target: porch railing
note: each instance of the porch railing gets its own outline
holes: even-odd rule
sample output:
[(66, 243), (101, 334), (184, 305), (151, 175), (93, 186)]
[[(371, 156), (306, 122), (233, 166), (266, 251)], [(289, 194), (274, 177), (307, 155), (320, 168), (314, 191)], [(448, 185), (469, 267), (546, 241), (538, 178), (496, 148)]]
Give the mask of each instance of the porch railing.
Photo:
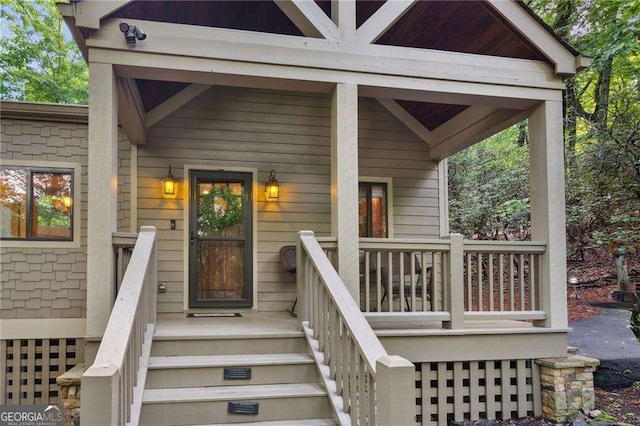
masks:
[(361, 308), (366, 317), (385, 318), (417, 318), (442, 322), (446, 328), (464, 328), (464, 320), (544, 320), (547, 316), (541, 302), (540, 280), (543, 254), (546, 250), (546, 242), (504, 242), (463, 240), (461, 235), (454, 234), (438, 240), (385, 239), (360, 239), (361, 263)]
[(464, 241), (465, 318), (485, 320), (498, 319), (525, 320), (542, 320), (546, 318), (546, 314), (541, 308), (539, 296), (541, 292), (539, 278), (541, 270), (541, 259), (546, 250), (546, 244), (541, 242)]
[(148, 361), (156, 319), (156, 294), (157, 280), (156, 229), (152, 227), (142, 227), (133, 251), (131, 258), (93, 365), (85, 371), (82, 379), (83, 403), (82, 423), (88, 425), (113, 425), (138, 424)]
[(112, 239), (115, 256), (115, 288), (116, 290), (114, 294), (117, 294), (120, 288), (134, 248), (138, 234), (136, 233), (113, 233)]
[(298, 270), (297, 274), (299, 302), (298, 318), (310, 344), (340, 423), (345, 425), (402, 424), (415, 424), (414, 365), (405, 359), (397, 356), (389, 356), (330, 262), (323, 249), (310, 231), (301, 231), (298, 238)]

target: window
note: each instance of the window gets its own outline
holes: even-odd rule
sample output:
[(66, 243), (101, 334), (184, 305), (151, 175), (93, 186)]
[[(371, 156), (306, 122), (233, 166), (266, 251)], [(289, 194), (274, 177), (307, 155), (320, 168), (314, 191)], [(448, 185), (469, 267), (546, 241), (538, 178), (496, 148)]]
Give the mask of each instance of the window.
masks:
[(73, 241), (73, 214), (73, 185), (74, 169), (34, 167), (2, 166), (0, 170), (0, 238), (7, 240)]
[(359, 182), (359, 237), (387, 238), (389, 236), (388, 223), (388, 206), (387, 183), (367, 182)]

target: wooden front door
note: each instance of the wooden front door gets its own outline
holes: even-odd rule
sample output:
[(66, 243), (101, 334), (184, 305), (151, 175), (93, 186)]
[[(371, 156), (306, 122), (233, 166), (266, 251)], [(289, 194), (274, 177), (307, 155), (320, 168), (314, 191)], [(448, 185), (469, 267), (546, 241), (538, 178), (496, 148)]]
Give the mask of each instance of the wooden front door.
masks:
[(245, 308), (252, 307), (253, 300), (252, 221), (252, 173), (217, 171), (190, 171), (190, 226), (189, 235), (190, 283), (189, 306), (194, 308), (198, 307), (219, 308)]

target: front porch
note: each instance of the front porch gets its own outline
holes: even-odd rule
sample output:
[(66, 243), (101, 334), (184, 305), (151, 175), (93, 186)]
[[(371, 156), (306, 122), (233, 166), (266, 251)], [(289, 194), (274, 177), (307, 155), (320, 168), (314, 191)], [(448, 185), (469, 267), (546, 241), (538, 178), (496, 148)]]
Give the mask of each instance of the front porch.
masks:
[[(177, 368), (195, 369), (193, 356), (205, 357), (208, 369), (230, 354), (252, 364), (256, 350), (292, 352), (259, 344), (271, 339), (292, 343), (297, 355), (310, 356), (317, 370), (303, 393), (314, 400), (316, 417), (344, 424), (441, 424), (466, 418), (504, 418), (541, 413), (538, 372), (534, 358), (566, 355), (566, 306), (562, 123), (562, 78), (585, 64), (578, 54), (549, 33), (517, 2), (441, 3), (446, 10), (431, 10), (432, 2), (385, 2), (378, 11), (362, 6), (367, 2), (260, 2), (260, 16), (276, 18), (250, 22), (243, 2), (208, 2), (202, 20), (179, 16), (171, 5), (151, 8), (146, 2), (126, 2), (109, 7), (88, 0), (79, 5), (60, 6), (89, 62), (91, 101), (89, 107), (87, 237), (87, 354), (89, 367), (83, 379), (90, 423), (177, 422), (175, 404), (188, 403), (196, 414), (184, 423), (200, 424), (214, 404), (218, 423), (239, 422), (259, 406), (239, 401), (240, 389), (232, 389), (230, 400), (213, 382), (200, 382), (195, 372), (192, 396), (175, 401), (170, 392), (148, 388), (157, 356), (177, 357), (191, 364)], [(448, 232), (446, 157), (527, 118), (529, 122), (531, 234), (534, 241), (524, 243), (470, 242)], [(235, 185), (233, 174), (243, 174), (240, 190), (242, 235), (221, 235), (220, 228), (200, 229), (201, 206), (224, 209), (220, 200), (204, 198), (215, 185)], [(113, 233), (123, 228), (119, 211), (130, 200), (130, 232), (141, 231), (121, 286), (114, 285), (124, 250), (114, 250)], [(439, 13), (452, 18), (444, 44), (430, 45), (434, 33), (413, 39), (411, 22)], [(224, 238), (240, 247), (235, 255), (224, 253), (222, 261), (198, 258), (199, 245)], [(230, 264), (240, 285), (228, 290), (230, 280), (204, 280), (210, 300), (198, 300), (200, 270), (225, 271)], [(282, 246), (297, 244), (297, 279), (286, 275), (277, 256)], [(239, 310), (242, 318), (158, 318), (156, 314), (233, 312)], [(282, 414), (282, 401), (267, 408), (265, 421), (301, 420), (301, 409)], [(262, 183), (277, 172), (282, 188), (277, 203), (262, 195)], [(167, 169), (173, 171), (183, 191), (170, 197), (158, 190)], [(482, 16), (484, 41), (467, 51), (480, 35), (451, 30)], [(119, 122), (131, 143), (125, 165), (117, 144)], [(122, 24), (148, 33), (139, 43), (122, 37)], [(282, 311), (298, 298), (297, 322), (280, 313), (263, 316), (260, 311)], [(294, 388), (271, 382), (286, 399), (296, 397)], [(118, 193), (119, 172), (128, 165), (130, 173)], [(372, 217), (374, 186), (380, 215)], [(256, 400), (269, 393), (256, 387)]]

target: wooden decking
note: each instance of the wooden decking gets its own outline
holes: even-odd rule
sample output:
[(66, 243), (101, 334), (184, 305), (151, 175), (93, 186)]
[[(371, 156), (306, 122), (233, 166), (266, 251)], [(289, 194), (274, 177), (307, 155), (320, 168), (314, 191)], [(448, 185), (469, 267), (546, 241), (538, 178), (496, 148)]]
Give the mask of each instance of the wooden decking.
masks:
[[(158, 340), (165, 338), (189, 340), (208, 337), (233, 339), (243, 337), (296, 337), (303, 336), (297, 325), (297, 319), (286, 312), (243, 312), (240, 317), (188, 317), (184, 314), (159, 314), (154, 338)], [(410, 318), (412, 313), (406, 313), (403, 318), (397, 314), (388, 318), (368, 318), (369, 324), (380, 339), (398, 337), (431, 337), (436, 338), (470, 336), (491, 336), (495, 337), (520, 335), (533, 337), (538, 336), (565, 334), (569, 331), (538, 327), (527, 321), (502, 320), (490, 321), (465, 321), (463, 329), (444, 329), (441, 321), (430, 321)]]
[(159, 339), (170, 337), (184, 336), (185, 339), (189, 338), (206, 337), (228, 338), (261, 336), (268, 337), (288, 337), (303, 336), (302, 332), (297, 329), (297, 320), (286, 312), (243, 312), (241, 317), (207, 317), (187, 318), (186, 314), (159, 314), (154, 338)]

